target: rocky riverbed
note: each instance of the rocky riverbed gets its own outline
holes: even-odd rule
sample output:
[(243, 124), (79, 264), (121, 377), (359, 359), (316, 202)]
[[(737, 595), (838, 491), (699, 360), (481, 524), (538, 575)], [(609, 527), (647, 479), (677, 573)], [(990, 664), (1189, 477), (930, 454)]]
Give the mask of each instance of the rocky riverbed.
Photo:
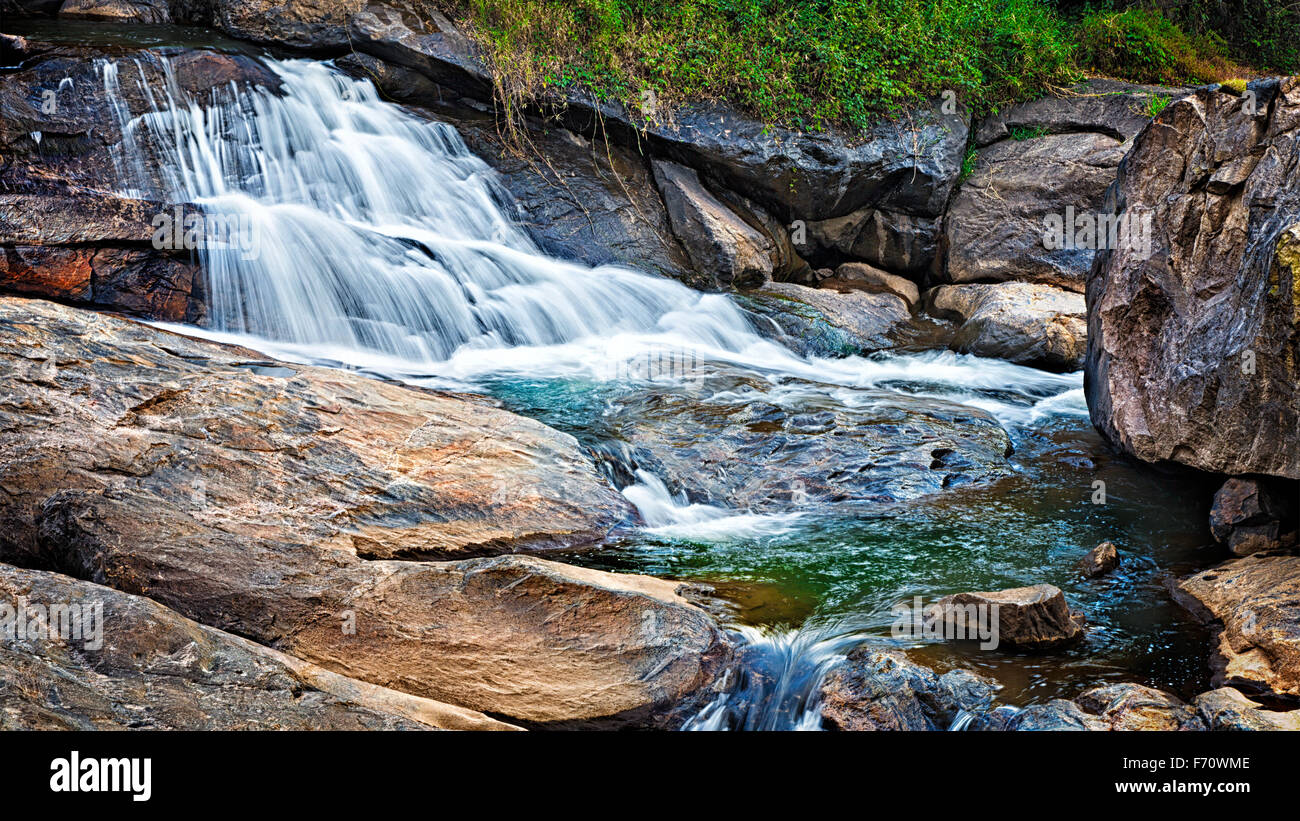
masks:
[[(1240, 89), (1140, 87), (1099, 79), (983, 117), (938, 101), (858, 134), (775, 129), (720, 104), (685, 108), (668, 124), (643, 124), (618, 107), (561, 91), (521, 117), (527, 150), (502, 135), (488, 70), (453, 22), (400, 3), (69, 2), (11, 4), (30, 14), (0, 38), (0, 647), (0, 728), (566, 729), (571, 728), (926, 730), (1300, 729), (1300, 543), (1300, 78), (1261, 78)], [(221, 216), (252, 244), (159, 243), (159, 216)], [(1132, 214), (1139, 243), (1050, 242), (1044, 225)], [(911, 618), (919, 603), (995, 613), (996, 647), (953, 639), (956, 622)]]

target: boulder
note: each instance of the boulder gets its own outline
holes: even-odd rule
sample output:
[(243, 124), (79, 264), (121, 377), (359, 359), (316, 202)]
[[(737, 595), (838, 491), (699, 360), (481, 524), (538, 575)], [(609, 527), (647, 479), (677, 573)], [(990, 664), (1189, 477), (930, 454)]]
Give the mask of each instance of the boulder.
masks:
[(710, 193), (694, 170), (671, 162), (654, 161), (652, 165), (655, 181), (663, 198), (674, 234), (686, 250), (696, 271), (717, 289), (758, 287), (770, 280), (774, 269), (773, 258), (776, 250), (772, 242)]
[(1039, 283), (1081, 292), (1096, 249), (1081, 242), (1052, 242), (1048, 235), (1049, 216), (1071, 221), (1099, 210), (1127, 146), (1109, 136), (1093, 133), (1043, 136), (1035, 139), (1000, 141), (980, 151), (976, 169), (955, 194), (944, 221), (946, 257), (945, 281), (957, 283), (1010, 280)]
[(1048, 218), (1067, 219), (1097, 212), (1132, 139), (1149, 123), (1151, 100), (1181, 96), (1187, 90), (1135, 85), (1094, 78), (1061, 93), (1007, 107), (979, 121), (973, 142), (978, 152), (974, 172), (957, 188), (944, 221), (942, 280), (950, 282), (1001, 281), (1011, 280), (1039, 282), (1082, 293), (1096, 248), (1085, 243), (1056, 244), (1044, 242)]
[(1197, 710), (1168, 693), (1138, 684), (1123, 683), (1092, 688), (1074, 699), (1083, 710), (1097, 716), (1105, 722), (1110, 730), (1131, 731), (1193, 731), (1206, 729), (1205, 722), (1197, 715)]
[(1210, 730), (1246, 731), (1275, 731), (1279, 730), (1300, 731), (1300, 710), (1276, 711), (1265, 709), (1234, 688), (1224, 687), (1198, 695), (1194, 700), (1197, 712)]
[(1173, 587), (1174, 598), (1200, 618), (1217, 623), (1221, 627), (1212, 657), (1215, 684), (1241, 687), (1250, 692), (1268, 692), (1285, 696), (1300, 696), (1300, 555), (1257, 555), (1233, 560), (1182, 579)]
[(844, 263), (835, 270), (833, 279), (821, 281), (821, 287), (830, 287), (842, 290), (844, 285), (859, 286), (872, 291), (892, 293), (904, 299), (909, 307), (916, 305), (920, 298), (919, 289), (915, 283), (905, 278), (879, 269), (864, 263)]
[[(116, 22), (136, 22), (150, 24), (161, 24), (188, 21), (184, 6), (199, 6), (204, 4), (183, 0), (65, 0), (57, 11), (60, 17), (111, 21)], [(172, 5), (181, 6), (178, 16), (173, 17)]]
[(660, 477), (674, 494), (683, 492), (691, 502), (757, 512), (786, 512), (833, 504), (841, 513), (847, 505), (878, 506), (905, 501), (1009, 474), (1010, 439), (994, 418), (969, 406), (883, 391), (859, 391), (851, 404), (814, 384), (786, 382), (779, 393), (753, 375), (703, 374), (670, 393), (648, 389), (615, 398), (604, 418), (612, 437), (627, 444), (627, 461)]
[(1294, 137), (1300, 122), (1300, 77), (1253, 81), (1247, 97), (1207, 88), (1172, 103), (1137, 138), (1107, 199), (1107, 213), (1147, 216), (1153, 225), (1150, 253), (1128, 248), (1100, 251), (1088, 279), (1088, 348), (1085, 387), (1093, 424), (1120, 450), (1149, 462), (1172, 462), (1228, 475), (1255, 474), (1300, 478), (1300, 279), (1295, 251), (1300, 245), (1300, 144)]
[(477, 712), (352, 679), (228, 633), (198, 624), (153, 601), (58, 574), (0, 565), (0, 620), (8, 623), (0, 638), (0, 710), (0, 729), (297, 730), (423, 729), (508, 730), (517, 728)]
[(926, 293), (927, 309), (932, 315), (960, 323), (949, 344), (955, 350), (1055, 371), (1072, 371), (1082, 368), (1086, 346), (1086, 311), (1084, 298), (1080, 295), (1047, 285), (1014, 282), (1008, 283), (939, 286)]
[(0, 561), (55, 570), (150, 598), (196, 621), (244, 636), (350, 677), (436, 700), (534, 723), (651, 722), (707, 684), (727, 645), (709, 616), (677, 595), (678, 584), (590, 571), (519, 555), (437, 564), (392, 560), (474, 555), (590, 542), (634, 515), (630, 505), (603, 480), (570, 436), (471, 399), (425, 392), (327, 369), (281, 366), (242, 349), (202, 342), (117, 318), (33, 300), (0, 299), (0, 480), (7, 502), (0, 510)]
[(1215, 494), (1210, 515), (1211, 532), (1219, 543), (1227, 545), (1234, 555), (1243, 556), (1281, 546), (1285, 507), (1268, 484), (1258, 479), (1233, 477), (1227, 480)]
[(996, 625), (996, 641), (1001, 645), (1032, 650), (1051, 649), (1076, 641), (1083, 635), (1082, 617), (1070, 610), (1060, 589), (1047, 583), (1031, 586), (992, 592), (964, 592), (940, 598), (927, 612), (927, 618), (941, 619), (944, 635), (964, 635), (975, 626), (981, 626), (979, 619), (986, 618)]
[(848, 731), (906, 731), (947, 730), (962, 712), (980, 716), (989, 711), (1000, 686), (991, 680), (966, 670), (954, 670), (940, 676), (928, 668), (910, 661), (901, 651), (860, 646), (851, 652), (844, 661), (830, 670), (819, 688), (820, 708), (824, 725), (829, 729)]
[(918, 331), (906, 301), (894, 293), (873, 291), (851, 287), (835, 287), (835, 283), (829, 288), (815, 288), (788, 282), (769, 282), (762, 287), (739, 294), (736, 301), (754, 317), (757, 330), (775, 338), (803, 355), (829, 357), (859, 355), (896, 347), (915, 340)]
[(1087, 553), (1078, 563), (1078, 568), (1083, 575), (1090, 578), (1107, 574), (1116, 568), (1121, 561), (1116, 546), (1112, 543), (1107, 541), (1099, 544)]

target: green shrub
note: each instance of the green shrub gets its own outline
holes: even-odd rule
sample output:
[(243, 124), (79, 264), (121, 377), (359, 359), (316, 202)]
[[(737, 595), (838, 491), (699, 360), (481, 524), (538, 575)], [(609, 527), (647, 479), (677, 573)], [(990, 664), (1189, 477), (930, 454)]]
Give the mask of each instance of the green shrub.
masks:
[(1087, 13), (1077, 27), (1078, 58), (1085, 67), (1101, 73), (1138, 82), (1174, 85), (1215, 82), (1234, 75), (1240, 69), (1226, 58), (1226, 43), (1215, 34), (1190, 35), (1157, 11), (1135, 7), (1119, 12), (1102, 11)]

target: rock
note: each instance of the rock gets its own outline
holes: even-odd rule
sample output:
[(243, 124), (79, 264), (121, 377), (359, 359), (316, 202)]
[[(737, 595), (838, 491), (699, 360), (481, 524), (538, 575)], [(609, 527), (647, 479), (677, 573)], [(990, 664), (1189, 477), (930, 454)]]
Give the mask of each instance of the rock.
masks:
[(961, 713), (982, 714), (991, 710), (999, 684), (966, 670), (954, 670), (939, 676), (928, 668), (910, 661), (902, 652), (861, 646), (850, 653), (845, 661), (831, 669), (820, 686), (820, 709), (826, 728), (845, 731), (947, 730)]
[[(348, 38), (351, 51), (363, 53), (422, 75), (440, 87), (488, 104), (494, 100), (494, 80), (473, 43), (443, 15), (423, 3), (418, 14), (392, 3), (369, 3), (353, 14), (349, 21)], [(437, 100), (454, 96), (438, 91)]]
[(763, 234), (748, 224), (707, 190), (694, 170), (670, 162), (654, 161), (652, 165), (656, 183), (665, 203), (674, 234), (685, 248), (696, 270), (719, 289), (734, 287), (749, 288), (761, 286), (771, 278), (774, 269), (773, 258), (775, 247)]
[(948, 634), (962, 635), (976, 625), (983, 626), (983, 619), (996, 619), (996, 640), (1001, 645), (1033, 650), (1054, 648), (1078, 640), (1084, 634), (1081, 616), (1071, 612), (1060, 589), (1047, 583), (992, 592), (965, 592), (943, 597), (933, 605), (942, 609), (943, 631)]
[(1087, 713), (1078, 705), (1072, 701), (1061, 699), (1054, 699), (1049, 702), (1031, 705), (1017, 712), (1009, 718), (1003, 728), (1008, 731), (1102, 731), (1110, 729), (1107, 723), (1100, 718)]
[[(1089, 331), (1085, 388), (1093, 423), (1118, 449), (1149, 462), (1175, 462), (1207, 471), (1231, 475), (1254, 474), (1300, 478), (1300, 322), (1300, 279), (1293, 250), (1300, 247), (1300, 147), (1294, 136), (1300, 121), (1300, 77), (1253, 81), (1249, 98), (1205, 88), (1174, 102), (1136, 140), (1107, 199), (1107, 212), (1148, 215), (1153, 226), (1150, 254), (1124, 248), (1099, 252), (1088, 280)], [(1248, 98), (1256, 101), (1257, 117), (1242, 109)]]
[(956, 350), (1055, 371), (1070, 371), (1082, 368), (1086, 346), (1086, 311), (1083, 296), (1049, 286), (1017, 282), (1013, 283), (940, 286), (926, 293), (927, 307), (932, 315), (961, 323), (949, 345)]
[(255, 42), (316, 50), (344, 49), (349, 47), (349, 24), (353, 16), (365, 5), (364, 0), (211, 0), (213, 25), (233, 36)]
[(851, 288), (813, 288), (792, 283), (771, 282), (758, 289), (745, 292), (737, 297), (737, 302), (752, 314), (767, 320), (755, 323), (760, 333), (767, 333), (803, 355), (830, 357), (864, 354), (896, 347), (913, 340), (918, 333), (906, 301), (894, 293), (879, 293)]
[(1211, 531), (1217, 541), (1228, 546), (1235, 555), (1242, 556), (1279, 547), (1284, 513), (1283, 506), (1267, 485), (1258, 479), (1229, 478), (1216, 493), (1210, 515)]
[(1180, 580), (1172, 589), (1175, 599), (1203, 620), (1219, 622), (1221, 628), (1212, 660), (1215, 685), (1239, 686), (1253, 692), (1270, 692), (1285, 696), (1300, 696), (1300, 555), (1258, 555), (1232, 560)]
[(108, 20), (116, 22), (136, 22), (150, 24), (174, 23), (170, 6), (174, 0), (65, 0), (57, 13), (62, 18)]
[[(161, 202), (109, 194), (127, 187), (113, 163), (111, 151), (122, 139), (117, 117), (108, 100), (95, 60), (108, 52), (61, 47), (31, 67), (0, 76), (0, 152), (10, 161), (0, 168), (0, 291), (45, 297), (167, 321), (192, 323), (202, 319), (206, 309), (202, 275), (192, 251), (153, 248), (154, 220), (180, 206), (185, 215), (199, 212), (193, 205)], [(232, 83), (278, 87), (276, 75), (249, 57), (195, 51), (171, 56), (172, 76), (180, 92), (211, 94), (213, 87)], [(150, 110), (139, 86), (142, 78), (159, 86), (165, 73), (158, 53), (132, 50), (120, 62), (118, 86), (132, 113)]]
[[(414, 390), (325, 368), (279, 367), (252, 351), (206, 343), (123, 320), (38, 301), (0, 298), (0, 361), (9, 375), (0, 409), (0, 444), (8, 503), (0, 519), (28, 523), (55, 488), (128, 491), (140, 506), (154, 499), (177, 504), (202, 523), (240, 533), (310, 540), (372, 558), (439, 557), (594, 543), (634, 514), (628, 504), (598, 473), (572, 437), (477, 401)], [(53, 377), (33, 382), (28, 374), (49, 367)]]
[(1120, 561), (1116, 546), (1112, 542), (1107, 541), (1099, 544), (1086, 554), (1078, 563), (1079, 570), (1086, 577), (1095, 577), (1107, 574), (1113, 570), (1119, 565)]
[(1196, 710), (1170, 694), (1138, 684), (1122, 683), (1093, 688), (1085, 692), (1076, 699), (1077, 704), (1086, 712), (1096, 715), (1109, 725), (1108, 729), (1126, 731), (1193, 731), (1206, 729), (1205, 723), (1197, 714)]
[(435, 563), (391, 560), (394, 556), (439, 557), (561, 545), (599, 537), (633, 513), (625, 500), (604, 482), (570, 436), (468, 399), (419, 391), (328, 369), (278, 366), (242, 349), (189, 339), (129, 321), (43, 302), (0, 298), (0, 362), (7, 377), (0, 392), (0, 480), (7, 502), (0, 510), (0, 561), (53, 570), (150, 598), (186, 616), (369, 683), (532, 723), (650, 723), (690, 700), (726, 656), (726, 642), (709, 616), (677, 595), (675, 582), (590, 571), (520, 555)]
[(1122, 142), (1133, 139), (1152, 119), (1147, 112), (1152, 97), (1177, 98), (1189, 93), (1194, 89), (1138, 85), (1100, 78), (1091, 78), (1066, 91), (1062, 96), (1044, 97), (1006, 107), (980, 121), (975, 130), (975, 146), (982, 147), (1011, 138), (1016, 133), (1041, 131), (1045, 135), (1092, 133), (1105, 135)]
[(0, 729), (303, 730), (414, 729), (501, 730), (518, 729), (474, 711), (351, 679), (242, 638), (194, 622), (150, 600), (56, 574), (0, 565), (0, 619), (14, 629), (16, 620), (40, 619), (46, 628), (0, 630), (0, 701)]
[(809, 249), (827, 254), (859, 260), (894, 271), (917, 275), (923, 274), (936, 264), (941, 234), (941, 217), (915, 215), (865, 207), (844, 216), (806, 222)]
[[(886, 272), (863, 263), (846, 263), (839, 266), (834, 273), (834, 280), (840, 283), (860, 283), (871, 289), (892, 293), (904, 299), (909, 307), (918, 303), (920, 298), (918, 286), (911, 281), (900, 276)], [(828, 286), (824, 281), (821, 287), (838, 287), (834, 285)]]
[(1300, 731), (1300, 709), (1283, 712), (1264, 709), (1236, 689), (1225, 687), (1197, 695), (1194, 702), (1198, 713), (1210, 730), (1253, 731), (1270, 731), (1281, 730)]
[(1049, 216), (1063, 220), (1097, 212), (1127, 147), (1111, 137), (1093, 133), (1044, 136), (1033, 140), (998, 142), (980, 151), (975, 172), (958, 188), (945, 218), (946, 269), (943, 280), (956, 283), (1011, 280), (1039, 283), (1081, 292), (1096, 250), (1071, 242), (1059, 247), (1045, 239)]
[(692, 502), (765, 513), (791, 511), (832, 504), (842, 513), (847, 505), (875, 506), (900, 502), (1009, 474), (1010, 440), (996, 420), (979, 410), (945, 401), (908, 397), (886, 391), (859, 391), (852, 406), (814, 384), (785, 383), (786, 390), (772, 393), (771, 386), (749, 375), (703, 374), (671, 393), (647, 389), (615, 398), (604, 418), (612, 437), (627, 444), (629, 462), (660, 477), (673, 493), (684, 492)]

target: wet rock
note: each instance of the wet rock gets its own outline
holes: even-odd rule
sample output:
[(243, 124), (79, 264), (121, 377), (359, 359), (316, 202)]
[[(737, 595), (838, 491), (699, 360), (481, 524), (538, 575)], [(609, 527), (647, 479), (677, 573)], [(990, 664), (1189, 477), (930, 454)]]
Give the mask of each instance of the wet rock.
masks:
[[(59, 16), (74, 19), (89, 19), (156, 24), (170, 23), (187, 19), (183, 14), (173, 19), (171, 7), (173, 4), (184, 5), (176, 0), (65, 0), (58, 11)], [(199, 6), (197, 1), (188, 5)]]
[(1281, 502), (1266, 483), (1256, 479), (1234, 477), (1229, 479), (1215, 494), (1210, 516), (1211, 531), (1217, 541), (1228, 546), (1235, 555), (1242, 556), (1279, 547), (1285, 513)]
[(192, 621), (151, 600), (57, 574), (0, 565), (0, 609), (23, 620), (44, 613), (50, 629), (0, 631), (0, 710), (0, 729), (303, 730), (413, 729), (506, 730), (516, 728), (477, 712), (352, 679), (242, 638)]
[(975, 145), (982, 147), (1011, 138), (1013, 133), (1074, 134), (1102, 134), (1119, 141), (1131, 140), (1151, 121), (1149, 105), (1154, 97), (1175, 98), (1189, 94), (1193, 89), (1138, 85), (1102, 78), (1091, 78), (1068, 90), (1062, 96), (1044, 97), (1007, 107), (982, 119), (975, 128)]
[(1006, 721), (1004, 729), (1008, 731), (1103, 731), (1111, 728), (1100, 718), (1086, 712), (1075, 702), (1062, 699), (1055, 699), (1045, 703), (1031, 705), (1017, 712)]
[(727, 645), (709, 616), (677, 595), (677, 583), (584, 570), (522, 555), (441, 563), (397, 561), (392, 556), (441, 557), (570, 544), (600, 537), (633, 513), (567, 435), (469, 399), (418, 391), (329, 369), (274, 366), (250, 351), (193, 340), (125, 320), (47, 303), (0, 298), (0, 361), (7, 377), (0, 392), (0, 482), (7, 500), (0, 512), (0, 561), (51, 569), (150, 598), (196, 621), (246, 637), (350, 677), (476, 710), (536, 723), (650, 723), (706, 686)]
[[(9, 160), (0, 170), (0, 291), (53, 298), (94, 307), (119, 310), (154, 319), (195, 322), (206, 313), (203, 281), (194, 251), (159, 249), (153, 242), (157, 217), (173, 215), (178, 204), (185, 215), (200, 213), (194, 206), (108, 194), (126, 187), (112, 161), (112, 150), (122, 139), (116, 115), (111, 108), (94, 60), (108, 53), (92, 49), (60, 48), (30, 68), (0, 75), (0, 152)], [(276, 87), (276, 76), (250, 58), (207, 52), (188, 52), (172, 57), (173, 75), (179, 92), (209, 94), (228, 83)], [(119, 53), (119, 87), (132, 113), (142, 113), (149, 108), (139, 88), (141, 78), (158, 85), (164, 76), (159, 55), (148, 50)]]
[(981, 618), (996, 619), (997, 639), (1000, 645), (1029, 649), (1048, 649), (1071, 643), (1083, 635), (1082, 617), (1070, 610), (1060, 589), (1047, 583), (992, 592), (965, 592), (943, 597), (934, 604), (942, 610), (943, 629), (946, 635), (967, 635)]
[(849, 731), (947, 730), (961, 713), (982, 714), (989, 711), (1000, 685), (967, 670), (953, 670), (941, 676), (928, 668), (910, 661), (902, 652), (862, 646), (851, 652), (846, 660), (829, 671), (820, 688), (821, 709), (824, 725), (830, 729)]
[(1008, 475), (1010, 443), (1006, 433), (993, 417), (971, 407), (942, 401), (907, 397), (885, 391), (856, 391), (853, 403), (811, 384), (787, 383), (781, 391), (749, 377), (715, 374), (700, 377), (669, 393), (648, 389), (615, 399), (606, 418), (612, 437), (627, 443), (629, 462), (662, 478), (673, 493), (683, 492), (693, 502), (758, 512), (794, 511), (824, 504), (873, 506), (911, 500), (947, 489)]
[(1108, 729), (1124, 731), (1195, 731), (1207, 728), (1195, 709), (1170, 694), (1138, 684), (1123, 683), (1103, 686), (1088, 690), (1076, 699), (1077, 704), (1086, 711), (1097, 716), (1108, 725)]
[(1081, 295), (1045, 285), (1016, 282), (1012, 283), (941, 286), (926, 293), (928, 309), (933, 315), (961, 323), (949, 345), (957, 350), (1055, 371), (1077, 370), (1082, 367), (1085, 355), (1087, 323), (1084, 299)]
[[(1089, 325), (1086, 390), (1093, 423), (1118, 448), (1148, 462), (1171, 461), (1227, 475), (1262, 474), (1300, 479), (1300, 326), (1300, 282), (1295, 251), (1300, 242), (1300, 145), (1294, 138), (1300, 122), (1300, 77), (1251, 82), (1251, 98), (1205, 88), (1174, 102), (1136, 140), (1107, 199), (1107, 211), (1149, 214), (1153, 229), (1150, 255), (1127, 249), (1100, 252), (1088, 280)], [(1253, 117), (1245, 101), (1256, 100)]]
[(1194, 702), (1198, 713), (1210, 730), (1249, 731), (1272, 731), (1281, 730), (1300, 731), (1300, 709), (1283, 712), (1265, 709), (1249, 699), (1238, 690), (1225, 687), (1197, 695)]
[(1285, 696), (1300, 696), (1300, 555), (1255, 555), (1245, 558), (1232, 560), (1180, 580), (1172, 589), (1175, 599), (1201, 618), (1222, 625), (1212, 659), (1215, 684), (1238, 686), (1251, 692), (1270, 692)]
[(1078, 563), (1079, 570), (1086, 577), (1095, 577), (1107, 574), (1116, 568), (1121, 561), (1116, 546), (1112, 543), (1107, 541), (1099, 544), (1086, 554)]
[(342, 49), (348, 47), (349, 21), (365, 4), (364, 0), (211, 0), (213, 25), (236, 37), (256, 42), (317, 50)]
[(792, 283), (772, 282), (757, 289), (741, 293), (736, 300), (742, 307), (768, 322), (757, 322), (757, 329), (777, 338), (789, 347), (806, 355), (831, 357), (864, 354), (896, 347), (915, 339), (918, 333), (906, 301), (894, 293), (880, 293), (849, 287), (814, 288)]
[(748, 224), (707, 190), (694, 170), (670, 162), (654, 161), (652, 166), (656, 183), (665, 203), (674, 234), (686, 249), (695, 269), (721, 289), (736, 287), (753, 288), (767, 282), (773, 274), (774, 246), (763, 234)]
[[(833, 283), (859, 283), (868, 288), (895, 294), (905, 300), (909, 307), (919, 303), (919, 289), (915, 283), (903, 277), (883, 271), (865, 263), (846, 263), (835, 269)], [(824, 281), (821, 287), (837, 287)]]

